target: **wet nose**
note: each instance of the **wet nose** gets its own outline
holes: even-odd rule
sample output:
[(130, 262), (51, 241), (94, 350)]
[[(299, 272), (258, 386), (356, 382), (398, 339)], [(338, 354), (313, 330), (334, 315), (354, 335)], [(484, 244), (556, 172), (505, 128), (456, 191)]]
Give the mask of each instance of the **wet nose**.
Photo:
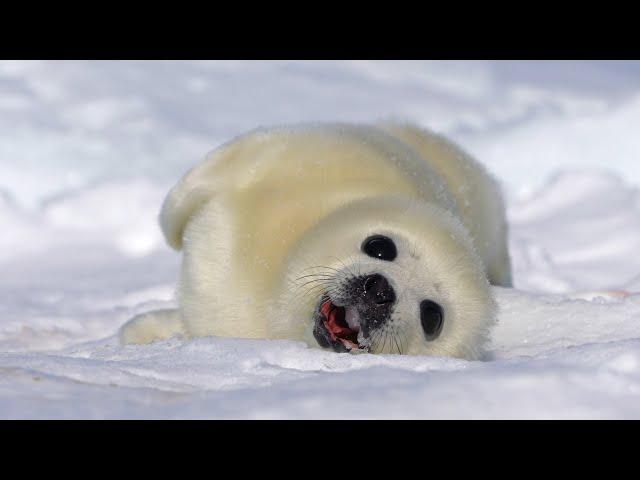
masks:
[(393, 303), (396, 299), (395, 293), (392, 287), (384, 276), (379, 274), (374, 274), (366, 277), (364, 284), (364, 297), (367, 302), (373, 303), (379, 305), (383, 305)]

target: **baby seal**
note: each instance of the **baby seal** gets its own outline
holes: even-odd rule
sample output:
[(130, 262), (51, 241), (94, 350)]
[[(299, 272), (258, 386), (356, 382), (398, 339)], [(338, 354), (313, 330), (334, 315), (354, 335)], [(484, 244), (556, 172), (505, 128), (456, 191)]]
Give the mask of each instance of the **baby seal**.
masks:
[(498, 186), (482, 166), (448, 140), (410, 124), (386, 123), (377, 125), (317, 124), (254, 130), (221, 146), (183, 177), (166, 197), (159, 220), (168, 244), (184, 253), (178, 292), (179, 309), (146, 313), (133, 318), (119, 332), (123, 343), (145, 343), (175, 335), (188, 337), (215, 336), (304, 340), (310, 345), (346, 352), (419, 354), (479, 359), (497, 311), (490, 284), (511, 286), (511, 275), (504, 204)]

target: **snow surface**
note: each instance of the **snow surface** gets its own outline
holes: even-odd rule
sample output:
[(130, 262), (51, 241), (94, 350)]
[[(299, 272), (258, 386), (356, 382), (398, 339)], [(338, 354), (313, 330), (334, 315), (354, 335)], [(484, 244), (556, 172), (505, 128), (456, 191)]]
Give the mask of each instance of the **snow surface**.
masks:
[[(640, 134), (640, 62), (10, 62), (0, 62), (0, 326), (0, 418), (640, 418), (640, 294), (640, 222)], [(298, 342), (213, 338), (184, 341), (175, 339), (146, 346), (120, 346), (114, 336), (119, 326), (136, 313), (172, 305), (180, 257), (164, 245), (155, 218), (167, 189), (207, 152), (232, 136), (260, 125), (316, 120), (368, 121), (391, 116), (410, 118), (454, 138), (495, 172), (507, 191), (516, 289), (496, 289), (501, 312), (487, 361), (472, 362), (449, 358), (338, 354), (308, 347)]]

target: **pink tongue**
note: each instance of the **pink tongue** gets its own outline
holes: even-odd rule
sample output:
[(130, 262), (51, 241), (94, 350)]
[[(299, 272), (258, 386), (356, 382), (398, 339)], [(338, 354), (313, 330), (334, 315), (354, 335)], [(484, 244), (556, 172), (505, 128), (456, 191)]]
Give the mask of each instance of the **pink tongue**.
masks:
[(357, 342), (355, 344), (357, 332), (347, 327), (339, 324), (341, 319), (343, 323), (345, 318), (339, 319), (338, 316), (341, 312), (338, 308), (334, 308), (330, 300), (325, 301), (320, 308), (321, 313), (326, 317), (324, 324), (331, 336), (332, 340), (339, 340), (346, 346), (350, 348), (358, 348)]

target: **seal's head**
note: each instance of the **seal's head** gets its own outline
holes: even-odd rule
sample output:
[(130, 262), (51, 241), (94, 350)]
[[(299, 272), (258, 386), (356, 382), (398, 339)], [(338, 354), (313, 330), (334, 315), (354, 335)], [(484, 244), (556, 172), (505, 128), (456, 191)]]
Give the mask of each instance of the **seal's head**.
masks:
[(337, 351), (443, 355), (474, 359), (480, 357), (489, 329), (495, 318), (495, 302), (481, 262), (466, 231), (457, 218), (448, 212), (430, 204), (395, 196), (382, 196), (348, 203), (319, 222), (301, 238), (287, 259), (282, 291), (274, 312), (269, 315), (272, 328), (282, 337), (303, 336), (308, 342)]

